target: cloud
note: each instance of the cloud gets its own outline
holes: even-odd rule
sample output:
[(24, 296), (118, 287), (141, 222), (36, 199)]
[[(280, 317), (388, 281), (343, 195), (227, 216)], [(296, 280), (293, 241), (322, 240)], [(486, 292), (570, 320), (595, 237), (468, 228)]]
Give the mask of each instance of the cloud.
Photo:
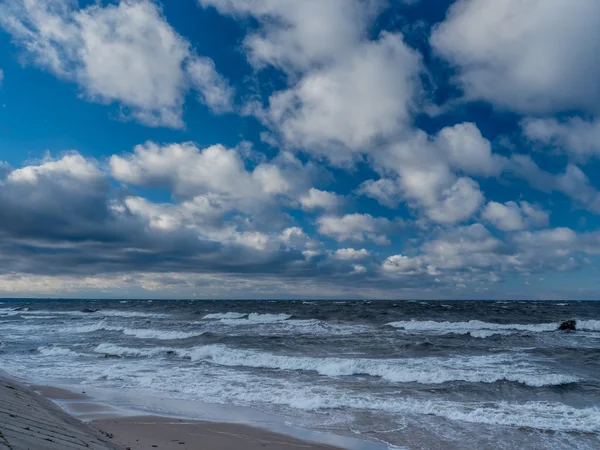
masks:
[(2, 69), (0, 69), (0, 86), (1, 88), (2, 84), (4, 78), (4, 74)]
[(517, 231), (532, 227), (542, 227), (548, 225), (548, 213), (536, 206), (523, 201), (518, 203), (510, 201), (503, 204), (492, 201), (487, 204), (482, 212), (483, 219), (489, 222), (502, 231)]
[(366, 196), (375, 199), (381, 204), (389, 208), (396, 208), (402, 201), (402, 196), (397, 183), (390, 179), (383, 178), (376, 180), (368, 180), (362, 183), (356, 190), (356, 194)]
[[(420, 56), (405, 44), (400, 34), (383, 33), (377, 41), (366, 42), (358, 46), (347, 58), (307, 73), (292, 87), (269, 96), (269, 109), (265, 112), (266, 123), (279, 132), (286, 144), (326, 157), (335, 164), (341, 164), (353, 158), (353, 153), (367, 151), (377, 138), (388, 138), (409, 125), (410, 111), (415, 105), (415, 95), (418, 89), (418, 75), (421, 69)], [(370, 108), (364, 108), (364, 104), (369, 104)]]
[[(485, 199), (477, 182), (470, 177), (457, 175), (452, 167), (456, 167), (465, 173), (494, 174), (493, 165), (496, 156), (491, 154), (489, 144), (472, 124), (463, 124), (445, 128), (433, 137), (421, 131), (415, 131), (373, 156), (376, 169), (383, 175), (388, 177), (386, 181), (380, 181), (378, 186), (368, 184), (361, 187), (360, 192), (383, 201), (387, 206), (395, 204), (402, 197), (414, 209), (421, 212), (428, 219), (438, 223), (451, 224), (467, 220), (475, 214)], [(386, 189), (377, 191), (377, 187)]]
[(257, 31), (249, 33), (244, 40), (244, 47), (249, 56), (250, 62), (257, 68), (272, 65), (292, 73), (309, 70), (313, 68), (331, 63), (334, 59), (343, 58), (355, 48), (363, 39), (370, 22), (382, 5), (381, 1), (341, 0), (331, 0), (324, 2), (317, 0), (306, 0), (299, 2), (287, 0), (267, 0), (258, 2), (250, 0), (198, 0), (203, 7), (215, 7), (220, 13), (238, 17), (251, 16), (258, 20), (260, 27)]
[(554, 192), (560, 192), (564, 194), (575, 201), (578, 206), (581, 206), (590, 211), (595, 212), (600, 211), (600, 194), (590, 183), (588, 178), (580, 168), (573, 164), (567, 164), (563, 173), (555, 174), (545, 171), (538, 166), (529, 155), (513, 154), (507, 161), (505, 168), (507, 172), (527, 180), (533, 188), (547, 193)]
[(432, 48), (457, 69), (456, 81), (463, 89), (468, 99), (487, 101), (497, 106), (523, 113), (548, 114), (575, 109), (590, 112), (597, 112), (600, 101), (600, 61), (589, 56), (595, 53), (596, 44), (600, 38), (600, 4), (594, 0), (581, 0), (575, 8), (568, 2), (556, 0), (460, 0), (451, 6), (444, 21), (434, 28), (430, 40)]
[(342, 201), (337, 194), (321, 190), (314, 188), (310, 188), (307, 194), (303, 195), (299, 200), (302, 209), (310, 211), (311, 210), (321, 209), (328, 210), (334, 210), (341, 206)]
[(22, 48), (25, 61), (52, 72), (58, 77), (76, 82), (89, 100), (104, 103), (116, 102), (121, 105), (123, 115), (150, 126), (183, 127), (182, 111), (185, 96), (191, 85), (198, 90), (204, 102), (215, 111), (230, 110), (231, 90), (208, 59), (196, 57), (190, 49), (190, 44), (167, 23), (156, 3), (148, 0), (125, 0), (116, 5), (94, 5), (78, 10), (76, 1), (44, 1), (34, 0), (23, 3), (10, 0), (0, 7), (0, 26), (10, 33), (17, 45)]
[(397, 275), (413, 275), (421, 272), (423, 263), (420, 258), (404, 256), (405, 255), (398, 254), (386, 258), (382, 265), (382, 269), (385, 273)]
[(322, 216), (317, 219), (319, 233), (332, 238), (338, 241), (352, 241), (361, 242), (369, 240), (379, 245), (388, 245), (389, 241), (385, 235), (394, 229), (394, 224), (385, 218), (376, 218), (368, 214), (361, 214), (355, 213), (342, 216)]
[(228, 112), (233, 110), (233, 102), (234, 90), (223, 77), (219, 75), (212, 60), (205, 57), (192, 57), (186, 65), (186, 70), (191, 84), (200, 95), (200, 101), (208, 106), (213, 112), (218, 113)]
[(366, 258), (370, 256), (370, 252), (364, 248), (359, 250), (352, 248), (342, 248), (337, 250), (332, 254), (332, 258), (347, 261), (352, 261), (361, 260)]
[(585, 160), (589, 158), (600, 155), (600, 122), (596, 120), (587, 121), (577, 117), (573, 117), (565, 121), (560, 121), (554, 118), (547, 119), (533, 118), (528, 118), (522, 121), (522, 127), (525, 136), (530, 140), (541, 145), (555, 147), (565, 152), (579, 160)]
[(491, 144), (488, 140), (483, 137), (477, 126), (473, 123), (467, 122), (444, 128), (439, 132), (435, 138), (434, 145), (438, 146), (441, 155), (445, 156), (451, 166), (465, 173), (473, 175), (489, 176), (498, 175), (502, 170), (502, 160), (499, 156), (492, 153)]

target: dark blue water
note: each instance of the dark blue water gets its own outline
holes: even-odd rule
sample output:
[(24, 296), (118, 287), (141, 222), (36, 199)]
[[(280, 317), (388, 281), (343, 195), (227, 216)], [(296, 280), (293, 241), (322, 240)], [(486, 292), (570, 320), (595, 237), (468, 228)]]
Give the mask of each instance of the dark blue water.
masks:
[[(0, 307), (0, 368), (39, 383), (119, 389), (125, 392), (150, 392), (169, 398), (243, 406), (278, 415), (295, 426), (347, 435), (412, 449), (568, 449), (600, 449), (600, 302), (513, 302), (437, 301), (433, 302), (171, 301), (48, 301), (4, 300)], [(560, 320), (577, 318), (577, 332), (557, 332)]]

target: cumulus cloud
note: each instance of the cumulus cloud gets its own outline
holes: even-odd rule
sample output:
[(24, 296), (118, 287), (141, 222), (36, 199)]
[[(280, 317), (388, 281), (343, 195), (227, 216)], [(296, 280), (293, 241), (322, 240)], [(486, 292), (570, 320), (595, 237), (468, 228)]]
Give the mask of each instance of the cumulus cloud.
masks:
[(593, 212), (600, 212), (600, 194), (595, 187), (592, 186), (587, 176), (580, 168), (573, 164), (567, 164), (563, 172), (556, 174), (551, 173), (541, 169), (529, 155), (513, 154), (507, 162), (506, 167), (506, 171), (528, 181), (532, 188), (545, 192), (560, 192), (574, 200), (576, 205)]
[(336, 259), (348, 261), (354, 261), (364, 259), (370, 256), (370, 252), (364, 248), (359, 250), (352, 248), (341, 248), (332, 253), (332, 258)]
[(156, 3), (148, 0), (125, 0), (116, 5), (93, 5), (79, 10), (75, 1), (30, 1), (25, 3), (11, 0), (0, 6), (0, 26), (9, 32), (23, 51), (24, 60), (64, 78), (76, 82), (89, 100), (105, 103), (116, 102), (122, 106), (122, 113), (150, 126), (183, 127), (182, 110), (186, 92), (193, 86), (207, 105), (217, 111), (230, 109), (231, 91), (210, 60), (196, 57), (191, 50), (189, 42), (178, 34), (166, 21)]
[(389, 241), (386, 234), (391, 232), (395, 226), (390, 220), (381, 217), (377, 218), (367, 214), (361, 214), (355, 213), (342, 216), (322, 216), (318, 218), (318, 230), (320, 234), (330, 237), (338, 241), (354, 241), (359, 242), (368, 241), (372, 241), (380, 245), (388, 245)]
[[(268, 123), (280, 133), (287, 144), (328, 157), (333, 163), (342, 163), (353, 158), (352, 153), (367, 151), (377, 138), (384, 138), (395, 135), (410, 122), (410, 110), (414, 103), (420, 65), (420, 56), (405, 44), (400, 34), (383, 33), (379, 40), (363, 43), (347, 58), (329, 66), (309, 72), (295, 85), (289, 89), (275, 93), (269, 98), (269, 108), (266, 114)], [(364, 108), (364, 104), (369, 104), (370, 108)]]
[(299, 199), (300, 204), (303, 209), (308, 210), (324, 209), (325, 210), (333, 210), (341, 206), (342, 201), (337, 194), (321, 190), (314, 188), (310, 188), (308, 192)]
[(385, 205), (393, 207), (402, 198), (432, 221), (439, 223), (452, 224), (467, 220), (475, 214), (485, 199), (477, 182), (468, 176), (456, 176), (455, 168), (467, 174), (492, 175), (498, 172), (496, 160), (501, 161), (499, 157), (491, 153), (489, 142), (482, 137), (478, 129), (472, 124), (460, 124), (453, 127), (446, 127), (433, 137), (417, 130), (373, 157), (379, 172), (389, 177), (374, 183), (369, 181), (359, 188), (359, 193), (378, 199)]
[(375, 199), (381, 204), (390, 208), (396, 208), (402, 201), (402, 196), (397, 183), (390, 179), (383, 178), (376, 180), (368, 180), (362, 183), (356, 190), (356, 194), (366, 196)]
[(517, 231), (532, 227), (538, 227), (547, 226), (548, 222), (548, 213), (536, 206), (524, 201), (518, 203), (511, 201), (504, 203), (504, 204), (492, 201), (487, 204), (482, 212), (483, 219), (489, 222), (502, 231)]
[(253, 65), (258, 68), (268, 65), (273, 65), (289, 72), (303, 71), (332, 62), (335, 58), (343, 58), (355, 48), (363, 39), (370, 22), (383, 3), (379, 1), (333, 0), (325, 2), (318, 0), (307, 0), (300, 2), (289, 0), (269, 0), (257, 2), (250, 0), (198, 0), (203, 7), (213, 6), (221, 13), (236, 16), (251, 16), (257, 19), (261, 25), (260, 29), (245, 37), (244, 46)]
[(191, 84), (200, 96), (200, 101), (208, 106), (214, 113), (219, 113), (231, 111), (233, 102), (234, 90), (222, 76), (217, 72), (213, 61), (209, 58), (196, 56), (191, 58), (186, 65), (186, 70)]
[(524, 113), (554, 113), (576, 109), (597, 113), (600, 100), (600, 62), (593, 55), (600, 36), (600, 4), (594, 0), (581, 0), (575, 8), (568, 2), (556, 0), (460, 0), (450, 7), (445, 20), (434, 29), (430, 42), (435, 51), (457, 68), (458, 72), (456, 79), (469, 99), (488, 101), (500, 107)]
[(545, 119), (537, 118), (530, 118), (526, 119), (522, 122), (523, 132), (528, 139), (541, 145), (554, 147), (561, 150), (580, 160), (585, 160), (590, 157), (597, 157), (600, 153), (600, 121), (594, 120), (585, 120), (577, 117), (573, 117), (565, 121), (560, 121), (554, 118)]

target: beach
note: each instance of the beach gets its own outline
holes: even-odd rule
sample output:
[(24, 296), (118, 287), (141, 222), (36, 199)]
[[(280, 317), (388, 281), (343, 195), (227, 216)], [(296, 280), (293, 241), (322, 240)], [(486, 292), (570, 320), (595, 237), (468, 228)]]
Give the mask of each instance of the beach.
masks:
[[(28, 386), (0, 373), (0, 450), (52, 450), (75, 449), (112, 450), (138, 450), (155, 448), (165, 450), (205, 449), (210, 450), (262, 449), (283, 450), (336, 450), (332, 446), (313, 443), (241, 424), (189, 420), (157, 416), (132, 416), (120, 417), (116, 410), (91, 402), (86, 394), (81, 394), (49, 386)], [(107, 418), (83, 422), (64, 411), (49, 400), (73, 401), (80, 405), (79, 411), (95, 417), (107, 416)]]

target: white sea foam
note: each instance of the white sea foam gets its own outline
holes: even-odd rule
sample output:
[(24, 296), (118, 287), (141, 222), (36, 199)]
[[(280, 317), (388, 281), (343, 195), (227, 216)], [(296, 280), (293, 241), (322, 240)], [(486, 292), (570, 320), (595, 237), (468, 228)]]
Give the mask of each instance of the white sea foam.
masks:
[(288, 356), (248, 350), (232, 349), (222, 345), (209, 345), (194, 348), (190, 353), (192, 361), (208, 361), (212, 363), (227, 366), (237, 366), (283, 370), (314, 371), (322, 375), (333, 377), (356, 375), (368, 375), (381, 378), (391, 382), (430, 384), (439, 384), (454, 381), (489, 383), (501, 381), (511, 381), (535, 387), (565, 384), (579, 381), (575, 377), (559, 374), (548, 373), (543, 369), (521, 360), (517, 365), (513, 356), (506, 355), (444, 358), (435, 357), (392, 359), (387, 360), (359, 358), (353, 359), (328, 357), (324, 358)]
[[(595, 407), (581, 408), (574, 408), (558, 402), (463, 402), (436, 400), (423, 400), (396, 395), (385, 397), (363, 393), (355, 393), (331, 387), (292, 384), (288, 381), (257, 378), (243, 382), (234, 377), (234, 383), (228, 378), (213, 377), (200, 383), (186, 382), (187, 377), (197, 378), (194, 371), (182, 373), (182, 393), (210, 402), (245, 404), (267, 404), (283, 405), (307, 411), (341, 410), (350, 411), (363, 410), (375, 413), (387, 413), (404, 417), (409, 416), (422, 423), (422, 416), (437, 416), (453, 421), (505, 426), (526, 427), (543, 430), (600, 433), (600, 408)], [(156, 387), (156, 382), (163, 383), (166, 378), (147, 379), (150, 387)]]
[(100, 310), (95, 313), (86, 313), (89, 314), (97, 314), (102, 315), (108, 317), (135, 318), (166, 318), (170, 316), (168, 314), (158, 313), (150, 313), (133, 311), (113, 310)]
[(54, 346), (42, 346), (37, 349), (39, 353), (44, 356), (53, 357), (62, 357), (67, 356), (71, 357), (80, 355), (78, 353), (66, 348)]
[(113, 355), (131, 357), (152, 357), (170, 354), (171, 353), (181, 356), (187, 356), (188, 353), (184, 350), (167, 347), (137, 348), (127, 347), (106, 343), (98, 345), (94, 350), (96, 353)]
[(142, 339), (172, 340), (183, 339), (199, 336), (203, 334), (201, 331), (197, 332), (188, 332), (167, 330), (151, 329), (140, 329), (124, 328), (120, 330), (126, 335), (131, 336)]
[(224, 318), (220, 319), (220, 323), (228, 325), (237, 325), (260, 324), (266, 324), (282, 322), (286, 321), (292, 317), (288, 314), (269, 314), (249, 313), (246, 318)]
[(204, 316), (203, 319), (215, 319), (213, 320), (222, 319), (240, 319), (245, 317), (249, 314), (245, 313), (227, 312), (225, 313), (211, 313)]
[(490, 331), (519, 331), (540, 332), (557, 331), (559, 323), (527, 324), (498, 324), (485, 322), (477, 320), (472, 320), (464, 322), (450, 322), (446, 321), (442, 322), (428, 320), (424, 321), (411, 320), (409, 321), (399, 321), (387, 323), (390, 326), (408, 331), (429, 332), (454, 333), (466, 334), (475, 331), (485, 330)]
[(600, 331), (600, 320), (577, 320), (576, 323), (576, 327), (578, 330), (589, 331)]

